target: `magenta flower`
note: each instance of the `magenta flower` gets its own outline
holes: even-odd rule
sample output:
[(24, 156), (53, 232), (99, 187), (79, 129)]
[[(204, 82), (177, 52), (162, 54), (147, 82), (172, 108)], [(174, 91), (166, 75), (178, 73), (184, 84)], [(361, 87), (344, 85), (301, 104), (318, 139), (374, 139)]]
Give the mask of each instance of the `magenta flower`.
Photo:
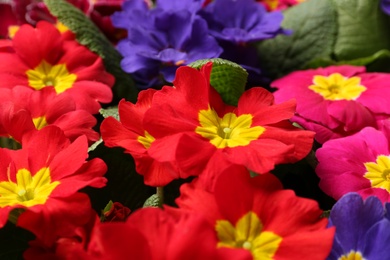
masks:
[(274, 93), (277, 102), (283, 102), (295, 98), (297, 101), (297, 114), (292, 120), (303, 126), (305, 128), (316, 132), (316, 139), (319, 143), (323, 143), (328, 140), (350, 135), (355, 133), (367, 126), (377, 127), (376, 119), (390, 116), (390, 104), (387, 99), (390, 94), (390, 88), (387, 86), (390, 79), (390, 74), (382, 73), (366, 73), (364, 67), (360, 67), (344, 65), (303, 71), (297, 71), (271, 83), (272, 86), (279, 89)]
[(316, 173), (321, 179), (319, 185), (322, 190), (329, 195), (337, 200), (345, 194), (349, 192), (356, 192), (362, 195), (363, 198), (373, 195), (377, 196), (382, 202), (390, 202), (390, 151), (389, 147), (390, 139), (390, 129), (389, 124), (383, 127), (383, 132), (370, 127), (365, 128), (358, 133), (354, 135), (329, 141), (324, 144), (322, 148), (318, 149), (316, 155), (319, 163), (316, 169)]

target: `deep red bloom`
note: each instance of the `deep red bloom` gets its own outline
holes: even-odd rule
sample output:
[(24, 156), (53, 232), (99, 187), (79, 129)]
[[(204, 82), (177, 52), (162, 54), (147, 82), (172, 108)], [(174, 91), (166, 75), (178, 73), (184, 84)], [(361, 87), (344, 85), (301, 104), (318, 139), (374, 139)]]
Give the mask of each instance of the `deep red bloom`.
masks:
[(53, 88), (57, 94), (66, 93), (72, 97), (76, 105), (76, 109), (83, 109), (91, 113), (97, 113), (101, 106), (98, 102), (109, 103), (112, 98), (112, 93), (111, 88), (114, 82), (114, 77), (106, 72), (101, 58), (73, 40), (65, 40), (57, 29), (52, 24), (45, 22), (39, 22), (36, 28), (26, 25), (21, 26), (12, 41), (12, 46), (15, 52), (0, 52), (0, 80), (2, 83), (0, 87), (8, 88), (12, 88), (18, 85), (27, 86), (36, 90), (40, 90), (44, 88)]
[(9, 213), (12, 209), (19, 208), (27, 209), (24, 214), (30, 215), (22, 226), (40, 233), (41, 227), (32, 219), (47, 219), (53, 216), (49, 213), (54, 211), (58, 215), (68, 205), (69, 211), (83, 204), (76, 194), (79, 190), (87, 186), (98, 187), (104, 187), (106, 179), (101, 176), (106, 172), (106, 164), (100, 159), (96, 158), (86, 162), (88, 155), (88, 143), (85, 136), (78, 137), (72, 144), (59, 128), (54, 126), (48, 126), (28, 137), (24, 136), (22, 149), (16, 150), (0, 149), (0, 227), (6, 223)]
[(119, 202), (115, 202), (113, 203), (112, 203), (111, 207), (108, 211), (104, 212), (104, 222), (124, 221), (127, 219), (130, 214), (131, 210), (127, 207), (123, 205)]
[(237, 254), (241, 256), (246, 254), (248, 259), (325, 259), (331, 250), (333, 239), (334, 229), (327, 229), (327, 219), (320, 218), (321, 212), (316, 201), (297, 197), (292, 190), (284, 190), (277, 178), (271, 174), (264, 174), (251, 178), (248, 171), (242, 166), (241, 170), (237, 168), (226, 169), (217, 180), (213, 193), (200, 189), (194, 189), (187, 185), (182, 186), (181, 195), (176, 201), (180, 208), (203, 214), (217, 233), (218, 241), (217, 247), (221, 250), (220, 254), (228, 259), (236, 259)]
[(148, 151), (150, 146), (154, 141), (154, 137), (147, 132), (143, 126), (144, 113), (149, 109), (156, 90), (150, 89), (140, 93), (136, 104), (123, 100), (119, 103), (119, 113), (120, 121), (117, 121), (115, 118), (111, 117), (106, 118), (102, 123), (101, 128), (101, 134), (105, 145), (109, 147), (119, 146), (124, 148), (126, 152), (131, 154), (135, 160), (137, 172), (144, 176), (144, 180), (145, 184), (156, 187), (166, 185), (174, 179), (187, 177), (190, 175), (182, 175), (174, 164), (169, 161), (158, 161), (151, 158)]
[[(9, 26), (17, 27), (23, 24), (28, 23), (34, 26), (40, 21), (46, 21), (54, 24), (58, 23), (57, 19), (51, 15), (48, 9), (43, 1), (29, 0), (18, 0), (16, 1), (11, 1), (11, 3), (1, 4), (0, 11), (0, 38), (9, 36)], [(113, 26), (110, 17), (115, 11), (120, 11), (123, 0), (97, 0), (93, 1), (87, 0), (66, 0), (79, 9), (95, 23), (108, 38), (114, 42), (116, 42), (124, 36), (122, 30), (116, 29)]]
[(91, 114), (84, 110), (76, 110), (76, 106), (72, 98), (65, 93), (58, 95), (51, 89), (45, 88), (40, 91), (36, 91), (32, 89), (20, 86), (10, 89), (0, 88), (0, 95), (2, 99), (0, 102), (0, 135), (5, 136), (11, 136), (20, 143), (24, 134), (30, 131), (36, 131), (48, 125), (55, 125), (62, 129), (66, 137), (73, 141), (81, 135), (86, 135), (90, 142), (99, 140), (99, 134), (92, 129), (96, 123), (96, 119)]
[(57, 241), (48, 246), (43, 245), (38, 239), (30, 243), (31, 247), (23, 256), (27, 259), (57, 259), (99, 259), (103, 260), (112, 259), (127, 259), (130, 255), (132, 259), (154, 260), (197, 259), (216, 259), (216, 237), (212, 228), (203, 217), (192, 212), (185, 212), (170, 208), (163, 210), (159, 208), (145, 208), (137, 211), (130, 216), (126, 222), (99, 222), (96, 217), (85, 224), (68, 231), (59, 227), (52, 231), (57, 234)]
[(6, 38), (8, 34), (8, 28), (9, 26), (17, 24), (17, 19), (13, 12), (12, 7), (12, 5), (8, 3), (0, 3), (0, 38)]
[(145, 130), (156, 139), (151, 145), (148, 151), (151, 157), (159, 161), (170, 161), (175, 160), (182, 171), (192, 175), (199, 175), (204, 168), (216, 161), (223, 163), (243, 165), (256, 173), (264, 173), (274, 168), (275, 164), (293, 162), (302, 159), (311, 149), (314, 132), (304, 131), (292, 126), (288, 120), (294, 115), (295, 107), (295, 101), (290, 101), (276, 105), (272, 94), (263, 88), (253, 88), (245, 92), (240, 98), (237, 107), (224, 104), (218, 93), (209, 84), (212, 63), (208, 63), (199, 71), (189, 67), (182, 67), (178, 69), (174, 83), (175, 88), (166, 86), (162, 90), (155, 93), (151, 107), (145, 114), (144, 124)]

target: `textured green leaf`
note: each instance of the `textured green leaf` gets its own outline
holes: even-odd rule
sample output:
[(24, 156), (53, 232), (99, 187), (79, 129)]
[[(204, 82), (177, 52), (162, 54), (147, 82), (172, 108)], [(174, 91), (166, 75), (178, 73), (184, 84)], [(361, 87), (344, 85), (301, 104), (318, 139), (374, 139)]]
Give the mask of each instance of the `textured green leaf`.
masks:
[(188, 65), (192, 67), (199, 69), (203, 65), (211, 61), (213, 62), (213, 66), (211, 75), (210, 84), (218, 91), (225, 103), (232, 105), (237, 105), (238, 100), (244, 91), (247, 80), (248, 73), (242, 67), (235, 63), (230, 61), (218, 58), (213, 59), (208, 59), (198, 60)]
[(101, 56), (108, 72), (115, 76), (116, 81), (113, 89), (115, 97), (114, 103), (117, 103), (122, 97), (132, 102), (136, 102), (138, 92), (133, 81), (130, 76), (121, 69), (120, 62), (122, 58), (120, 54), (89, 18), (88, 18), (78, 9), (64, 0), (44, 0), (44, 2), (52, 14), (72, 31), (76, 34), (76, 37), (79, 43), (86, 46), (92, 51)]
[(99, 113), (105, 118), (109, 117), (110, 116), (114, 117), (115, 119), (119, 120), (119, 117), (118, 106), (112, 106), (114, 107), (110, 107), (103, 109), (103, 108), (99, 110)]
[(308, 0), (285, 11), (282, 26), (293, 31), (293, 35), (280, 35), (273, 39), (265, 40), (258, 45), (258, 53), (262, 67), (266, 74), (272, 78), (280, 77), (293, 71), (299, 69), (303, 69), (307, 63), (316, 57), (329, 57), (332, 53), (337, 30), (336, 17), (336, 10), (330, 0)]
[(148, 198), (145, 202), (143, 206), (144, 207), (160, 207), (161, 204), (160, 199), (158, 196), (159, 195), (154, 194)]
[(364, 57), (368, 57), (381, 50), (390, 48), (389, 17), (381, 11), (379, 0), (333, 0), (335, 6), (337, 10), (338, 16), (337, 22), (338, 24), (338, 31), (334, 49), (334, 55), (336, 60), (353, 60)]

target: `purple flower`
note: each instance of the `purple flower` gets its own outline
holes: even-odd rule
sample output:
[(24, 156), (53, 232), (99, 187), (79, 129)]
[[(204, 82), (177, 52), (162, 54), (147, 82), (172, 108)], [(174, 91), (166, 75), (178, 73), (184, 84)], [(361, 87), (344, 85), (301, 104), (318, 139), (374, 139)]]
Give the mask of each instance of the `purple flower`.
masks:
[(229, 41), (239, 44), (261, 40), (275, 37), (278, 34), (287, 32), (280, 27), (283, 19), (282, 13), (278, 11), (268, 13), (263, 5), (259, 4), (254, 0), (215, 0), (207, 6), (201, 13), (201, 14), (208, 22), (210, 33), (218, 39)]
[[(364, 202), (360, 195), (356, 193), (349, 193), (342, 197), (334, 206), (331, 211), (329, 219), (329, 226), (336, 226), (336, 231), (332, 251), (327, 259), (390, 259), (390, 220), (385, 216), (386, 212), (380, 200), (374, 196), (368, 197)], [(386, 206), (389, 211), (390, 208), (389, 203)]]
[(166, 81), (171, 82), (174, 78), (175, 72), (178, 66), (185, 65), (200, 59), (213, 58), (219, 57), (222, 51), (222, 49), (214, 38), (208, 34), (207, 22), (195, 14), (201, 6), (203, 1), (193, 0), (172, 0), (158, 1), (156, 7), (152, 9), (147, 8), (141, 2), (129, 4), (125, 3), (123, 12), (115, 14), (112, 18), (114, 25), (118, 27), (127, 29), (128, 33), (128, 37), (120, 42), (117, 47), (119, 51), (124, 57), (121, 63), (122, 69), (127, 72), (132, 73), (134, 77), (144, 87), (150, 87), (154, 84), (159, 82), (161, 85), (161, 74)]
[(390, 0), (381, 0), (380, 6), (381, 6), (382, 11), (388, 15), (390, 15)]

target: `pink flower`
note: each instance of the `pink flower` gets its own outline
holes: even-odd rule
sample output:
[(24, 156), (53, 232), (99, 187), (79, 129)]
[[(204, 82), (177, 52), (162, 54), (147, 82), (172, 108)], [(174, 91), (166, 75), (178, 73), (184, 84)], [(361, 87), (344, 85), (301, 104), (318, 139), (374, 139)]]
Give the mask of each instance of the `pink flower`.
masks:
[(377, 127), (376, 120), (385, 116), (390, 116), (390, 103), (386, 100), (390, 93), (388, 82), (390, 79), (390, 74), (382, 73), (364, 73), (366, 68), (346, 65), (341, 66), (332, 66), (325, 68), (294, 72), (270, 84), (278, 89), (274, 94), (277, 102), (283, 102), (295, 98), (297, 101), (297, 111), (296, 115), (292, 120), (303, 126), (305, 128), (316, 132), (316, 141), (323, 143), (328, 140), (353, 134), (367, 126)]
[(383, 126), (383, 132), (370, 127), (365, 128), (358, 133), (354, 135), (343, 138), (328, 141), (316, 153), (319, 163), (316, 169), (316, 173), (321, 179), (319, 185), (322, 190), (333, 198), (338, 199), (348, 192), (357, 192), (365, 198), (372, 195), (379, 197), (383, 202), (390, 201), (390, 151), (389, 147), (390, 133), (390, 126)]

